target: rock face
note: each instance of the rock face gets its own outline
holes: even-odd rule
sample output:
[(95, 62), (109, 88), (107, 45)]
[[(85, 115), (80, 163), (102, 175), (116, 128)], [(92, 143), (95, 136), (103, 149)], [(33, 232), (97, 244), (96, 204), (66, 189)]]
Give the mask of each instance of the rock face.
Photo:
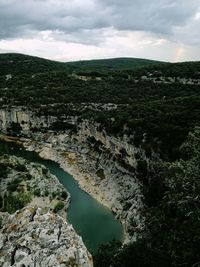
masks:
[(52, 212), (43, 213), (41, 208), (28, 207), (30, 208), (25, 208), (8, 217), (0, 232), (0, 266), (5, 267), (14, 266), (18, 267), (22, 266), (37, 267), (62, 267), (66, 266), (71, 267), (92, 267), (93, 265), (91, 256), (84, 245), (81, 238), (76, 234), (72, 226), (67, 223), (63, 218), (56, 214), (50, 213)]
[(23, 131), (27, 134), (32, 129), (38, 129), (42, 127), (46, 128), (50, 126), (52, 123), (56, 121), (56, 117), (50, 116), (36, 116), (35, 113), (24, 108), (18, 107), (15, 108), (2, 110), (1, 108), (0, 113), (0, 130), (4, 132), (6, 132), (8, 127), (10, 127), (11, 123), (17, 123), (21, 126), (22, 130)]

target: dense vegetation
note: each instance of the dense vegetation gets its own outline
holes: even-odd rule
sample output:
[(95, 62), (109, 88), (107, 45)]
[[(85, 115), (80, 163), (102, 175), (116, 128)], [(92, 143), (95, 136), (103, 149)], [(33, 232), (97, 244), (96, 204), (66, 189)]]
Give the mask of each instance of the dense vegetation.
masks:
[(200, 62), (198, 61), (194, 62), (188, 62), (169, 64), (171, 63), (163, 64), (153, 64), (152, 66), (148, 66), (145, 68), (141, 69), (137, 69), (136, 72), (138, 74), (142, 73), (140, 72), (142, 71), (145, 76), (146, 73), (146, 76), (149, 72), (151, 73), (153, 72), (155, 76), (160, 77), (158, 76), (163, 75), (167, 77), (174, 77), (193, 78), (200, 78), (200, 70), (199, 72), (200, 66)]
[[(186, 142), (182, 147), (182, 159), (171, 163), (161, 162), (154, 164), (153, 174), (149, 179), (150, 184), (153, 179), (157, 179), (156, 184), (160, 183), (165, 184), (165, 189), (160, 200), (156, 199), (151, 207), (147, 211), (146, 228), (141, 239), (131, 244), (127, 245), (122, 249), (119, 243), (112, 243), (101, 247), (98, 252), (95, 258), (95, 266), (100, 267), (117, 267), (121, 266), (126, 267), (152, 267), (157, 266), (161, 267), (194, 266), (199, 266), (200, 260), (199, 250), (200, 244), (200, 223), (199, 219), (200, 213), (200, 200), (199, 198), (200, 188), (200, 129), (198, 126), (193, 133), (190, 133)], [(152, 193), (152, 197), (156, 198), (154, 190), (154, 196)]]
[(109, 59), (91, 60), (87, 60), (65, 63), (69, 66), (74, 68), (75, 69), (79, 69), (84, 71), (87, 70), (97, 71), (102, 72), (106, 72), (112, 70), (120, 70), (135, 69), (139, 67), (141, 67), (153, 65), (160, 63), (162, 64), (162, 62), (151, 60), (144, 59), (130, 58), (112, 58), (114, 59)]

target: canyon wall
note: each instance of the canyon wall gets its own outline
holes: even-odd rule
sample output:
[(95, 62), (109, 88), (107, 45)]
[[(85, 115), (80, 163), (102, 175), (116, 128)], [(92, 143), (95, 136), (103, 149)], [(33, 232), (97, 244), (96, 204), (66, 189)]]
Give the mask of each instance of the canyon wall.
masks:
[(22, 107), (17, 107), (13, 108), (9, 108), (1, 109), (0, 112), (0, 130), (4, 132), (8, 131), (7, 130), (11, 125), (11, 123), (19, 123), (22, 129), (23, 133), (27, 133), (32, 129), (34, 128), (39, 129), (43, 127), (48, 128), (52, 123), (56, 121), (56, 117), (50, 116), (36, 116), (35, 113)]

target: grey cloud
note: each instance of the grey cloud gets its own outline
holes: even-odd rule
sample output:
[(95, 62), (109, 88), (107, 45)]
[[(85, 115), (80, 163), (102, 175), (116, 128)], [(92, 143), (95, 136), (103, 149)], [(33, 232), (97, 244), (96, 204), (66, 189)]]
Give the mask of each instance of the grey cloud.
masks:
[(121, 29), (130, 30), (135, 30), (155, 32), (162, 33), (168, 33), (172, 32), (173, 28), (177, 26), (182, 26), (186, 24), (194, 15), (198, 6), (199, 0), (190, 1), (186, 0), (178, 0), (174, 1), (170, 0), (161, 0), (151, 1), (147, 0), (139, 1), (141, 0), (127, 1), (125, 5), (123, 0), (117, 0), (117, 6), (116, 1), (112, 0), (107, 0), (109, 1), (104, 1), (108, 6), (109, 4), (113, 12), (113, 18), (114, 24), (117, 28)]
[[(3, 38), (16, 36), (18, 33), (20, 37), (23, 33), (25, 36), (28, 32), (27, 29), (40, 31), (47, 30), (59, 30), (67, 33), (86, 28), (91, 28), (98, 27), (98, 24), (101, 24), (99, 17), (92, 16), (86, 16), (87, 5), (80, 4), (81, 9), (77, 4), (77, 1), (73, 1), (70, 3), (66, 4), (67, 1), (60, 1), (62, 0), (54, 1), (42, 1), (38, 0), (38, 1), (31, 0), (27, 1), (15, 0), (7, 1), (0, 2), (0, 34)], [(90, 10), (90, 6), (88, 6), (88, 10)]]
[(164, 34), (173, 39), (177, 28), (187, 27), (197, 11), (200, 4), (200, 0), (194, 0), (190, 1), (186, 0), (102, 0), (70, 0), (72, 1), (59, 0), (0, 0), (0, 39), (4, 39), (31, 36), (37, 32), (49, 30), (53, 31), (62, 32), (60, 38), (65, 38), (70, 41), (76, 40), (85, 43), (99, 43), (103, 38), (102, 29), (112, 27), (117, 30), (144, 31), (156, 34)]

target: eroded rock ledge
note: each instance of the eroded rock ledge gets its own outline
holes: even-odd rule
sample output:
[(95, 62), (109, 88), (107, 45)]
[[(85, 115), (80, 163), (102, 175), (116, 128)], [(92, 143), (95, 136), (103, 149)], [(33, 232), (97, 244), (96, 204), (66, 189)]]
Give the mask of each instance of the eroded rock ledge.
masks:
[(35, 207), (29, 207), (16, 212), (16, 213), (7, 217), (6, 222), (0, 232), (0, 266), (4, 267), (11, 266), (22, 266), (37, 267), (41, 266), (56, 267), (64, 266), (73, 267), (89, 267), (93, 266), (91, 256), (87, 250), (81, 238), (75, 232), (72, 226), (67, 223), (63, 218), (56, 214), (49, 212), (43, 212), (41, 208)]

